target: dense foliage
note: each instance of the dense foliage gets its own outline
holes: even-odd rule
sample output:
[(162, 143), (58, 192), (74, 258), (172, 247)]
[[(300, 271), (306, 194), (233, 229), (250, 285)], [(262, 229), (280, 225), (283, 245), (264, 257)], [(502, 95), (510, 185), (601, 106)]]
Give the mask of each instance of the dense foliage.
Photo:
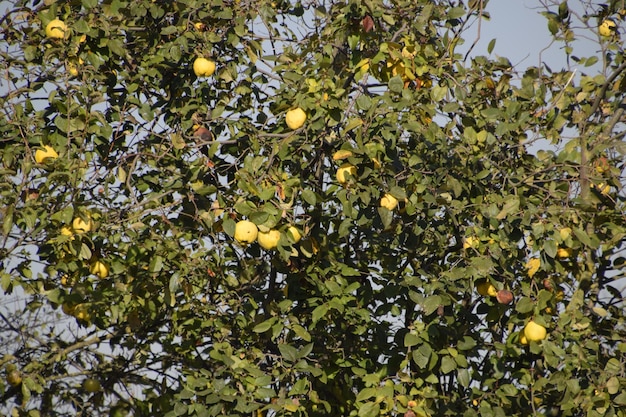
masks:
[[(478, 21), (490, 18), (488, 1), (416, 0), (275, 0), (15, 0), (1, 3), (0, 33), (1, 273), (0, 338), (0, 414), (20, 416), (95, 415), (174, 416), (263, 415), (342, 416), (626, 416), (626, 333), (624, 291), (626, 230), (624, 180), (624, 118), (626, 66), (620, 35), (622, 10), (618, 0), (602, 7), (585, 1), (541, 2), (550, 35), (563, 47), (564, 68), (514, 67), (507, 58), (480, 55), (472, 47)], [(277, 249), (242, 244), (234, 239), (237, 221), (250, 219), (261, 232), (281, 231)], [(296, 107), (305, 111), (305, 125), (294, 130), (285, 125), (285, 113)], [(198, 56), (217, 63), (210, 76), (195, 76), (193, 64)], [(577, 56), (576, 38), (596, 41), (597, 56)], [(540, 341), (522, 330), (531, 321), (548, 332)], [(614, 23), (603, 36), (597, 29), (607, 17)]]

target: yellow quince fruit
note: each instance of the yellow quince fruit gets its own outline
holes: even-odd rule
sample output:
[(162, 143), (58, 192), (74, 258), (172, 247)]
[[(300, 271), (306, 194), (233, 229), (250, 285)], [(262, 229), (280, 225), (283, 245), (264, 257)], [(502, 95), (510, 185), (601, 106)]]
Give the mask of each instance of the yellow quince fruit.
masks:
[(353, 165), (349, 163), (345, 163), (338, 168), (336, 172), (336, 177), (337, 181), (341, 184), (345, 184), (348, 180), (349, 177), (356, 177), (357, 173), (357, 168)]
[(485, 296), (493, 297), (497, 296), (497, 290), (493, 284), (488, 280), (484, 280), (480, 282), (479, 282), (476, 287), (477, 291), (480, 295)]
[(300, 107), (287, 111), (285, 119), (287, 125), (290, 129), (295, 130), (303, 126), (307, 118), (306, 113)]
[(535, 341), (537, 342), (545, 339), (547, 335), (547, 331), (545, 327), (531, 320), (526, 325), (524, 328), (523, 333), (526, 338), (529, 342), (531, 341)]
[(100, 260), (95, 259), (91, 264), (90, 267), (90, 272), (95, 275), (96, 275), (101, 279), (108, 277), (109, 273), (109, 267), (105, 263)]
[(72, 229), (75, 233), (80, 234), (86, 233), (92, 231), (94, 228), (94, 223), (90, 215), (86, 215), (84, 220), (82, 217), (77, 217), (73, 219), (72, 225)]
[(281, 235), (279, 231), (275, 229), (272, 229), (267, 232), (263, 232), (259, 231), (258, 233), (257, 240), (261, 247), (267, 250), (275, 249), (277, 246), (280, 239), (280, 235)]
[(295, 243), (297, 243), (301, 240), (302, 236), (299, 230), (294, 226), (290, 226), (287, 230), (291, 235)]
[(398, 200), (392, 195), (388, 193), (387, 193), (381, 198), (380, 202), (380, 206), (385, 208), (391, 211), (395, 209), (396, 208), (398, 204)]
[(58, 158), (58, 153), (52, 147), (48, 145), (44, 145), (41, 149), (36, 150), (35, 155), (35, 160), (38, 164), (42, 164), (43, 163), (48, 159), (54, 159)]
[(60, 19), (56, 18), (51, 21), (46, 25), (45, 32), (47, 37), (53, 39), (63, 39), (67, 31), (67, 25)]
[(252, 222), (248, 220), (242, 220), (236, 223), (234, 238), (240, 243), (245, 244), (249, 244), (253, 242), (257, 239), (258, 233), (258, 229), (256, 225)]
[(617, 30), (617, 25), (615, 21), (612, 19), (608, 18), (604, 20), (603, 21), (598, 30), (600, 35), (604, 37), (609, 37), (615, 34)]
[(203, 57), (199, 57), (194, 60), (193, 66), (193, 70), (196, 76), (201, 77), (206, 77), (210, 76), (215, 72), (216, 66), (215, 62), (212, 61)]

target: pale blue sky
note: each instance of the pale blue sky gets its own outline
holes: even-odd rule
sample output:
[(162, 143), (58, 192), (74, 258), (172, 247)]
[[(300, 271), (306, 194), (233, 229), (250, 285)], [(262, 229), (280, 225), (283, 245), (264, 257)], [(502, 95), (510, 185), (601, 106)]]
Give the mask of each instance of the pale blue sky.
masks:
[[(547, 19), (539, 13), (543, 10), (539, 0), (491, 0), (486, 7), (491, 16), (491, 21), (482, 20), (480, 40), (474, 51), (475, 54), (486, 54), (487, 46), (491, 39), (497, 39), (496, 44), (492, 54), (509, 58), (512, 64), (519, 70), (532, 66), (538, 66), (541, 60), (546, 63), (555, 71), (564, 68), (566, 64), (562, 43), (554, 43), (548, 50), (540, 52), (551, 44), (551, 38), (547, 24)], [(574, 45), (575, 55), (587, 57), (599, 53), (596, 35), (593, 31), (583, 29), (578, 27), (575, 34), (589, 37), (590, 39), (579, 38)], [(467, 34), (476, 33), (478, 27), (475, 23)], [(474, 40), (472, 36), (465, 40), (468, 48)], [(578, 2), (571, 2), (570, 7), (579, 6)]]

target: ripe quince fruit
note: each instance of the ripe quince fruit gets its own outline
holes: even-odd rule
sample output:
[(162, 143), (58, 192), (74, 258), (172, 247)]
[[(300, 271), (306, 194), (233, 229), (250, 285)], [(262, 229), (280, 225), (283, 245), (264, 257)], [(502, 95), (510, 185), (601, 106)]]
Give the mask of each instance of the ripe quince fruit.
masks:
[(40, 149), (36, 150), (35, 155), (35, 160), (38, 164), (42, 164), (43, 163), (49, 158), (54, 159), (58, 158), (58, 153), (51, 146), (45, 145)]
[(210, 76), (215, 72), (216, 66), (215, 62), (208, 59), (201, 57), (195, 59), (193, 65), (193, 69), (196, 76), (201, 77), (206, 76), (206, 77)]
[(20, 371), (16, 369), (13, 369), (7, 373), (7, 378), (6, 376), (7, 381), (10, 385), (14, 387), (19, 386), (22, 382), (22, 377)]
[(338, 169), (336, 173), (336, 177), (337, 181), (341, 184), (345, 184), (348, 180), (349, 176), (356, 177), (357, 173), (357, 170), (355, 166), (349, 163), (346, 163), (341, 165)]
[(526, 338), (529, 342), (534, 341), (538, 342), (546, 338), (547, 334), (546, 328), (539, 324), (531, 320), (526, 325), (524, 328), (523, 333)]
[(494, 285), (489, 282), (488, 280), (484, 280), (477, 284), (476, 288), (478, 293), (483, 296), (496, 297), (498, 292)]
[(257, 240), (261, 247), (267, 250), (275, 249), (277, 246), (280, 239), (280, 235), (281, 235), (279, 231), (275, 229), (272, 229), (267, 232), (263, 232), (259, 231), (258, 233)]
[(498, 303), (507, 305), (508, 304), (509, 304), (513, 301), (514, 297), (512, 292), (508, 290), (499, 290), (501, 291), (497, 291), (496, 296)]
[(74, 311), (74, 306), (68, 303), (63, 303), (62, 306), (62, 311), (67, 315), (73, 315)]
[(257, 239), (258, 233), (258, 229), (256, 225), (252, 222), (248, 220), (242, 220), (236, 223), (234, 238), (240, 243), (245, 244), (249, 244), (253, 242)]
[(392, 195), (388, 193), (387, 193), (381, 198), (380, 202), (380, 206), (385, 208), (391, 211), (395, 209), (396, 208), (398, 204), (398, 200)]
[(287, 125), (290, 129), (295, 130), (303, 126), (307, 118), (306, 113), (300, 107), (287, 111), (285, 119)]
[(608, 19), (603, 20), (598, 30), (600, 35), (604, 37), (609, 37), (616, 33), (617, 29), (617, 26), (615, 21), (609, 18), (606, 18)]
[(72, 309), (72, 313), (71, 313), (74, 317), (80, 321), (89, 322), (91, 318), (91, 315), (89, 311), (87, 306), (84, 304), (78, 304)]
[(94, 223), (90, 215), (86, 215), (86, 220), (81, 217), (77, 217), (73, 220), (72, 225), (72, 229), (76, 234), (81, 234), (89, 232), (94, 229)]
[(297, 243), (301, 240), (302, 236), (299, 230), (294, 226), (290, 226), (287, 230), (291, 235), (295, 243)]
[(60, 19), (56, 18), (51, 21), (46, 25), (45, 32), (48, 38), (56, 39), (60, 39), (64, 38), (67, 31), (67, 25)]
[(520, 344), (524, 345), (528, 345), (528, 340), (525, 335), (523, 330), (520, 332), (519, 339)]
[(103, 262), (99, 260), (96, 260), (91, 263), (90, 270), (91, 273), (98, 276), (101, 279), (108, 277), (109, 273), (109, 267)]
[(570, 258), (573, 254), (573, 249), (571, 248), (558, 248), (557, 251), (556, 255), (559, 259), (563, 259)]

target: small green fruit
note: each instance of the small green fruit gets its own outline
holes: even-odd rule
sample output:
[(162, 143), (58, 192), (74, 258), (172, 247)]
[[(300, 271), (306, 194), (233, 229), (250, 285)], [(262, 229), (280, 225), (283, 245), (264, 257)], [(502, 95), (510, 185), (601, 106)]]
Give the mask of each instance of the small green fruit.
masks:
[(100, 391), (101, 387), (100, 383), (97, 379), (93, 378), (88, 378), (82, 382), (82, 387), (86, 392), (93, 393)]

